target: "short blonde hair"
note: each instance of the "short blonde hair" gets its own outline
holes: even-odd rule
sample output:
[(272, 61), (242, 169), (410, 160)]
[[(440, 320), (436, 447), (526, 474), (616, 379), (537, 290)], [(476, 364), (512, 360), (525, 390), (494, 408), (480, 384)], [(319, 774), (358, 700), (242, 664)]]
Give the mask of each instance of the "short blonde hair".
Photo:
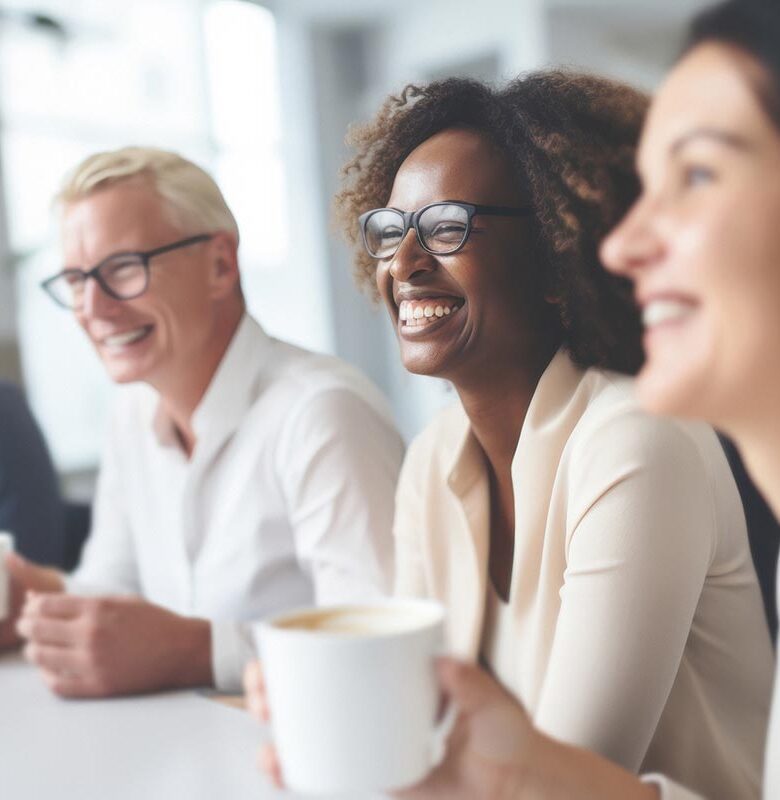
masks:
[(84, 198), (95, 191), (121, 181), (136, 178), (145, 178), (149, 180), (170, 211), (172, 223), (184, 230), (191, 228), (193, 232), (214, 232), (220, 230), (232, 233), (238, 242), (239, 233), (236, 221), (215, 181), (209, 174), (192, 162), (173, 152), (155, 148), (134, 146), (90, 155), (66, 175), (54, 202), (61, 207)]

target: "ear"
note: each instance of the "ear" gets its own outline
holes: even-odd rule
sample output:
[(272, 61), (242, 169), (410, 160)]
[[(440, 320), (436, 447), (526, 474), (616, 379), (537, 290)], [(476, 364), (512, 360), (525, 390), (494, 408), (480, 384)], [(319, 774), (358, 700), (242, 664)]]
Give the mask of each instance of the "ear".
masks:
[(237, 254), (237, 242), (234, 235), (226, 231), (220, 231), (213, 234), (211, 241), (208, 243), (210, 256), (209, 271), (209, 279), (212, 299), (221, 299), (234, 293), (240, 281)]

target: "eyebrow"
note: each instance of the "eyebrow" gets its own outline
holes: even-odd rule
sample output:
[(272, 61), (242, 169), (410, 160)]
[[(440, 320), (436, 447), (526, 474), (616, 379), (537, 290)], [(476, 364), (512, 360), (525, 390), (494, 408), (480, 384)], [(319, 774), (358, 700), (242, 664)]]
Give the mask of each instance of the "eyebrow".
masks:
[(707, 139), (738, 150), (747, 151), (752, 150), (752, 144), (745, 138), (737, 134), (715, 128), (702, 127), (695, 129), (684, 134), (677, 138), (671, 145), (669, 149), (670, 153), (675, 155), (693, 140), (701, 138)]

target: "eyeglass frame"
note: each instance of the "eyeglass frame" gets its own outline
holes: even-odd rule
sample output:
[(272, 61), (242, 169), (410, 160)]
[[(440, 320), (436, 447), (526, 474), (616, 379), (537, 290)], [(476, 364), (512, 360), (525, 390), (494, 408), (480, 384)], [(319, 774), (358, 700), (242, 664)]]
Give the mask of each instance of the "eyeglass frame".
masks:
[[(93, 267), (87, 270), (74, 267), (67, 268), (41, 282), (40, 286), (52, 300), (60, 306), (69, 310), (77, 310), (81, 307), (66, 304), (53, 294), (49, 287), (55, 282), (68, 275), (73, 275), (77, 274), (83, 277), (83, 286), (91, 278), (95, 280), (103, 292), (113, 299), (121, 301), (134, 299), (145, 293), (148, 289), (150, 281), (150, 262), (152, 258), (174, 250), (211, 240), (214, 235), (205, 233), (189, 237), (146, 251), (121, 251), (110, 254)], [(108, 286), (100, 271), (104, 266), (117, 257), (138, 257), (145, 274), (144, 286), (140, 291), (128, 296), (121, 296)]]
[[(445, 200), (428, 204), (415, 211), (404, 211), (391, 207), (376, 208), (363, 213), (358, 218), (363, 244), (370, 257), (379, 260), (386, 260), (395, 256), (410, 229), (414, 227), (417, 242), (424, 251), (432, 255), (452, 255), (460, 251), (465, 245), (469, 238), (472, 228), (472, 218), (477, 215), (526, 217), (534, 215), (535, 210), (532, 206), (514, 207), (487, 205), (480, 205), (454, 200)], [(446, 251), (435, 251), (426, 246), (422, 238), (418, 224), (421, 215), (430, 208), (441, 205), (454, 205), (462, 208), (467, 211), (466, 229), (462, 241), (454, 249)], [(384, 256), (377, 256), (372, 253), (368, 245), (366, 234), (367, 223), (370, 217), (381, 211), (391, 211), (401, 215), (403, 220), (403, 229), (397, 247), (391, 254)]]

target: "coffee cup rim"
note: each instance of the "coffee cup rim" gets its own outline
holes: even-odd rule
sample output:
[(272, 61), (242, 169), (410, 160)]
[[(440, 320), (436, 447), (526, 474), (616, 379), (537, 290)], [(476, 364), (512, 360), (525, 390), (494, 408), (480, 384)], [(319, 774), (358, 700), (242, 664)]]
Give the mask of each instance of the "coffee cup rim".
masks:
[[(316, 606), (301, 606), (281, 612), (256, 623), (259, 630), (271, 632), (275, 635), (309, 637), (315, 636), (319, 639), (348, 640), (362, 640), (411, 635), (443, 623), (445, 615), (445, 607), (437, 600), (426, 598), (410, 598), (401, 597), (371, 600), (362, 602), (331, 604)], [(394, 608), (403, 609), (404, 607), (428, 612), (431, 616), (417, 624), (398, 630), (390, 630), (362, 633), (358, 636), (338, 631), (314, 630), (302, 628), (282, 627), (280, 624), (299, 616), (342, 612), (361, 609), (379, 609)]]

